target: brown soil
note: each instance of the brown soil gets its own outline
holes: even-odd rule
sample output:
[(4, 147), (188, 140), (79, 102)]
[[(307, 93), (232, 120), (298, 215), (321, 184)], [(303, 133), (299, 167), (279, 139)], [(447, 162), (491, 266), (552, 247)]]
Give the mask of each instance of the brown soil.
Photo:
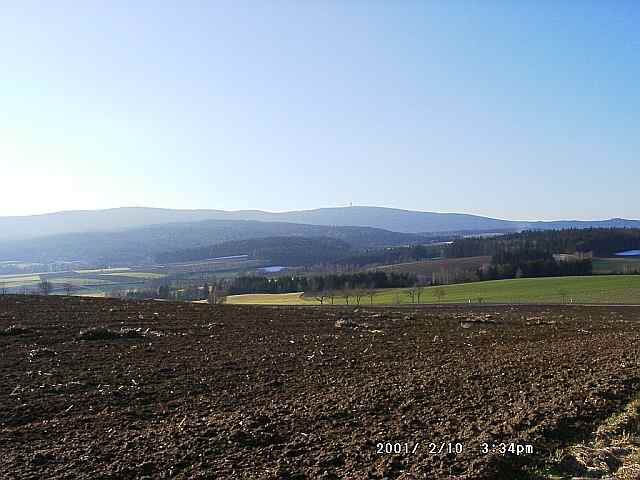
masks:
[[(60, 479), (64, 478), (371, 479), (519, 478), (538, 467), (553, 451), (592, 433), (600, 420), (620, 409), (640, 390), (640, 307), (522, 306), (456, 306), (416, 308), (282, 307), (222, 306), (54, 297), (0, 296), (0, 478)], [(533, 444), (535, 454), (518, 456), (481, 452), (481, 442)], [(420, 442), (414, 453), (377, 454), (377, 442)], [(429, 453), (429, 443), (463, 443), (462, 454)]]

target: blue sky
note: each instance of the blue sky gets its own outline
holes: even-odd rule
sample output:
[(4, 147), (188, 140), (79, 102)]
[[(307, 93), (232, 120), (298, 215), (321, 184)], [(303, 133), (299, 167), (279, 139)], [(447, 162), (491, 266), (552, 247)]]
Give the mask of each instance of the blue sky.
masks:
[(0, 5), (0, 210), (0, 216), (121, 206), (285, 210), (360, 204), (446, 212), (464, 212), (519, 220), (614, 217), (640, 218), (637, 193), (640, 144), (640, 3), (632, 1), (372, 1), (128, 2), (20, 1)]

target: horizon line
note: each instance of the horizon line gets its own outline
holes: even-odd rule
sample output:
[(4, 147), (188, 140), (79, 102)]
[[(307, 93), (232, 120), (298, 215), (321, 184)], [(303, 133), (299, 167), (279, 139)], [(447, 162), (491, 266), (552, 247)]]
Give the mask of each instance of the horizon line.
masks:
[(599, 222), (620, 220), (623, 221), (640, 221), (640, 218), (626, 218), (615, 216), (607, 218), (561, 218), (551, 219), (521, 220), (508, 219), (481, 213), (459, 212), (446, 212), (427, 210), (420, 210), (405, 208), (374, 205), (351, 205), (308, 208), (297, 210), (278, 210), (274, 211), (249, 208), (230, 210), (215, 208), (183, 208), (161, 207), (137, 206), (123, 206), (100, 208), (58, 210), (39, 213), (16, 215), (0, 215), (0, 218), (24, 218), (63, 214), (68, 213), (102, 212), (116, 210), (131, 210), (135, 209), (203, 212), (212, 211), (224, 213), (233, 213), (252, 212), (268, 214), (280, 214), (306, 212), (321, 210), (359, 208), (372, 208), (393, 210), (416, 213), (420, 213), (442, 215), (465, 215), (494, 220), (518, 223), (553, 222)]

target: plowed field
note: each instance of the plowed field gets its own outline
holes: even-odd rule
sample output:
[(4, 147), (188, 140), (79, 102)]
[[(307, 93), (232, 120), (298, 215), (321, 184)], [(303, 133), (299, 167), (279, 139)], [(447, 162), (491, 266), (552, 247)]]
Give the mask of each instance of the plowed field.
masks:
[[(456, 478), (481, 479), (529, 477), (555, 449), (589, 435), (603, 418), (624, 407), (640, 390), (640, 307), (524, 306), (435, 306), (418, 308), (221, 306), (58, 297), (0, 296), (0, 478), (63, 479), (205, 478), (220, 479), (437, 479)], [(501, 453), (499, 444), (531, 446), (529, 453)], [(387, 442), (400, 453), (378, 453), (388, 448)]]

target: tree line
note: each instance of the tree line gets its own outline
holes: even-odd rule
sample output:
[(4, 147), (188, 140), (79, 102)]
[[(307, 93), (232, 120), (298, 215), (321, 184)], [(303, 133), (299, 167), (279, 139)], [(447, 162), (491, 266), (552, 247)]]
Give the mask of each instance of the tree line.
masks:
[(613, 228), (609, 229), (593, 229), (575, 229), (540, 231), (528, 231), (487, 238), (467, 238), (457, 239), (446, 249), (446, 256), (454, 258), (483, 255), (490, 255), (492, 259), (490, 265), (477, 271), (478, 280), (485, 280), (530, 277), (590, 275), (594, 272), (591, 259), (568, 261), (555, 261), (553, 254), (564, 253), (591, 252), (598, 257), (608, 257), (622, 251), (640, 249), (640, 229)]
[(640, 229), (617, 228), (597, 229), (590, 229), (569, 229), (561, 230), (527, 231), (492, 237), (486, 237), (462, 238), (454, 240), (447, 248), (445, 252), (446, 256), (452, 258), (479, 256), (493, 256), (511, 252), (536, 252), (539, 258), (548, 257), (555, 253), (570, 253), (592, 251), (596, 257), (610, 257), (621, 251), (640, 249)]
[(490, 265), (484, 268), (478, 269), (477, 274), (479, 280), (494, 280), (498, 279), (523, 278), (558, 276), (577, 276), (592, 275), (592, 260), (587, 260), (571, 262), (557, 262), (550, 256), (545, 255), (539, 258), (527, 259), (522, 258), (517, 254), (512, 254), (508, 256), (494, 256)]
[(299, 292), (312, 293), (326, 291), (356, 290), (390, 288), (401, 288), (414, 286), (419, 281), (415, 275), (406, 273), (372, 271), (368, 272), (304, 276), (279, 276), (275, 277), (253, 276), (241, 276), (233, 279), (227, 289), (229, 295), (255, 293), (288, 293)]
[(445, 246), (441, 245), (412, 245), (414, 246), (394, 247), (362, 250), (340, 259), (336, 263), (351, 265), (358, 267), (370, 265), (386, 265), (391, 264), (425, 260), (437, 257), (444, 256)]
[(220, 244), (160, 254), (154, 259), (160, 263), (185, 262), (238, 255), (244, 255), (249, 259), (256, 259), (283, 266), (328, 267), (334, 265), (350, 265), (356, 267), (362, 267), (366, 265), (398, 263), (423, 260), (443, 255), (443, 247), (439, 245), (418, 245), (395, 247), (358, 249), (341, 240), (324, 237), (269, 237), (227, 242)]

